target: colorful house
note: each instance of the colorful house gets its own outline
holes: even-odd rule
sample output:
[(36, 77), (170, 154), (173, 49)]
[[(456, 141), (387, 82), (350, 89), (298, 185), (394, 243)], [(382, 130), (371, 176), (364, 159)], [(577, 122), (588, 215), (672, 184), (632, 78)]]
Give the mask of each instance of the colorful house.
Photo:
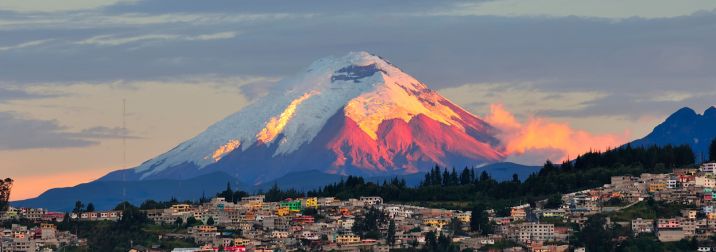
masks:
[(311, 224), (315, 222), (315, 220), (313, 216), (305, 215), (303, 216), (296, 217), (292, 219), (292, 222), (299, 224)]
[(276, 215), (281, 216), (286, 216), (290, 214), (290, 211), (288, 207), (281, 207), (276, 209)]
[(305, 199), (305, 208), (317, 208), (318, 206), (318, 198), (316, 197), (310, 197)]
[(295, 200), (287, 199), (287, 200), (280, 202), (280, 207), (287, 207), (290, 211), (294, 212), (298, 212), (302, 210), (302, 204), (301, 200)]
[(433, 227), (442, 228), (449, 223), (447, 222), (449, 221), (442, 219), (427, 219), (423, 221), (423, 224), (426, 225)]

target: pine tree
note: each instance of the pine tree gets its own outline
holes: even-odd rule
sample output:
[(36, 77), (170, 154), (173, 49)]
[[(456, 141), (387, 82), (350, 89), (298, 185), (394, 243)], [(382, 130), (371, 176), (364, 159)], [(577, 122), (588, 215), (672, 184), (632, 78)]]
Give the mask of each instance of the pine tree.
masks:
[(395, 245), (395, 237), (396, 229), (395, 222), (392, 220), (390, 220), (387, 233), (386, 238), (387, 243), (392, 246)]
[(470, 226), (471, 230), (478, 233), (483, 234), (487, 234), (491, 233), (491, 226), (489, 222), (488, 218), (485, 212), (485, 207), (481, 203), (477, 203), (473, 208), (471, 213)]
[(455, 185), (459, 184), (459, 180), (458, 176), (454, 167), (453, 167), (451, 172), (450, 175), (449, 185)]
[(90, 204), (89, 202), (86, 208), (86, 212), (94, 212), (95, 210), (95, 206), (93, 205), (94, 204), (90, 202)]
[(445, 186), (449, 185), (450, 177), (450, 175), (446, 168), (444, 169), (442, 177), (442, 181), (441, 185)]
[(462, 185), (470, 184), (471, 183), (470, 172), (467, 168), (466, 166), (461, 173), (459, 178), (461, 186)]
[(84, 204), (80, 201), (76, 201), (75, 204), (75, 208), (74, 206), (73, 213), (80, 215), (83, 211), (84, 213)]
[(488, 181), (489, 179), (490, 181), (490, 176), (486, 171), (482, 171), (480, 175), (479, 181), (484, 182)]
[(441, 185), (442, 181), (442, 177), (441, 175), (440, 168), (437, 164), (433, 169), (432, 174), (432, 185)]

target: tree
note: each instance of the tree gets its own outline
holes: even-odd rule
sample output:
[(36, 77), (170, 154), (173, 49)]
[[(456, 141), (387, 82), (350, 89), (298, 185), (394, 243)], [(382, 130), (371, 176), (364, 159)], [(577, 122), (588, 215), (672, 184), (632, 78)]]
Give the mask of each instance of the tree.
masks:
[(89, 202), (91, 203), (88, 203), (88, 204), (85, 211), (88, 212), (94, 212), (95, 210), (95, 205), (94, 207), (93, 203)]
[(226, 201), (230, 202), (234, 202), (233, 195), (233, 191), (231, 187), (230, 182), (227, 182), (227, 188), (223, 191), (217, 194), (217, 197), (221, 197), (225, 199)]
[(442, 181), (441, 185), (446, 186), (450, 184), (450, 174), (447, 169), (444, 169), (444, 171), (442, 177)]
[(140, 209), (144, 210), (155, 209), (161, 209), (166, 207), (165, 205), (152, 199), (144, 201), (140, 206)]
[(453, 217), (450, 222), (449, 225), (450, 230), (453, 232), (453, 235), (463, 235), (464, 233), (463, 229), (462, 231), (463, 224), (462, 226), (462, 221), (455, 217)]
[(3, 179), (5, 180), (0, 179), (0, 212), (6, 211), (9, 205), (8, 205), (10, 194), (12, 188), (13, 182), (13, 180), (9, 178)]
[(177, 217), (174, 222), (174, 225), (179, 226), (181, 226), (183, 223), (183, 219), (181, 217)]
[(471, 183), (470, 170), (466, 169), (468, 168), (466, 166), (461, 173), (459, 177), (460, 183), (462, 185), (466, 185)]
[(390, 220), (387, 232), (386, 239), (387, 243), (392, 246), (395, 245), (395, 240), (396, 228), (395, 224), (393, 220)]
[(716, 162), (716, 138), (714, 139), (713, 139), (710, 145), (709, 150), (709, 160), (712, 161)]
[(58, 229), (65, 230), (69, 230), (71, 227), (71, 217), (69, 213), (67, 212), (66, 211), (62, 220), (63, 221), (58, 224)]
[(77, 214), (78, 215), (84, 212), (84, 204), (80, 201), (79, 200), (75, 202), (75, 207), (74, 205), (73, 213)]
[(434, 231), (430, 231), (425, 234), (425, 249), (429, 251), (437, 251), (438, 249), (438, 245), (436, 233)]
[(210, 216), (207, 220), (207, 223), (205, 224), (210, 225), (214, 225), (215, 223), (215, 219), (214, 221), (213, 217)]
[(374, 208), (369, 208), (363, 217), (356, 218), (354, 224), (352, 228), (353, 233), (360, 236), (362, 238), (380, 239), (382, 235), (379, 229), (379, 224), (384, 223), (385, 217), (384, 213)]
[(138, 211), (140, 210), (138, 208), (127, 201), (125, 201), (120, 203), (113, 209), (116, 211), (123, 211), (127, 210)]
[(562, 198), (560, 194), (554, 194), (547, 199), (547, 203), (545, 204), (544, 208), (551, 209), (556, 209), (562, 206)]
[(478, 233), (482, 234), (486, 234), (491, 233), (491, 226), (488, 217), (485, 212), (485, 208), (483, 204), (477, 202), (473, 208), (471, 213), (470, 226), (471, 230)]
[(450, 174), (449, 184), (447, 185), (458, 185), (459, 183), (460, 182), (456, 171), (455, 168), (453, 168)]
[(188, 218), (187, 219), (185, 227), (190, 227), (194, 226), (202, 224), (201, 223), (201, 221), (198, 221), (195, 217), (191, 216)]
[(487, 181), (491, 179), (490, 175), (485, 171), (482, 171), (480, 174), (479, 180), (482, 182)]
[(612, 247), (611, 243), (613, 236), (606, 228), (606, 218), (602, 215), (594, 215), (588, 219), (581, 231), (578, 232), (576, 236), (582, 245), (586, 247), (587, 251), (611, 251)]

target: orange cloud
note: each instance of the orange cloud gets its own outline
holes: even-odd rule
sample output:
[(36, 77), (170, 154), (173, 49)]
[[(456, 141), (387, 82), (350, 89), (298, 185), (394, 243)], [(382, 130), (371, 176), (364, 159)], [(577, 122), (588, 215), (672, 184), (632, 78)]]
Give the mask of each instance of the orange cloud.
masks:
[[(525, 122), (521, 123), (508, 111), (500, 104), (491, 104), (491, 114), (486, 117), (485, 120), (496, 127), (502, 130), (500, 137), (504, 144), (506, 154), (512, 156), (532, 156), (532, 158), (540, 158), (543, 160), (532, 160), (532, 162), (543, 162), (547, 159), (558, 161), (566, 160), (568, 158), (573, 158), (590, 150), (604, 150), (608, 148), (619, 146), (625, 142), (626, 136), (621, 136), (613, 134), (593, 134), (587, 131), (574, 129), (567, 123), (553, 122), (546, 118), (532, 117)], [(533, 155), (536, 152), (546, 155), (542, 157)]]

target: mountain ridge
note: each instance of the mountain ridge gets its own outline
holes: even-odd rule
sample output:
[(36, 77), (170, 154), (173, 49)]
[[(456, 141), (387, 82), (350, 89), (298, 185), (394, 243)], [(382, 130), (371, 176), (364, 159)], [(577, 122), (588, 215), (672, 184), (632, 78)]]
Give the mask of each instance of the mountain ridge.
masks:
[[(238, 178), (222, 172), (216, 172), (187, 179), (172, 179), (150, 180), (122, 181), (98, 180), (69, 187), (51, 189), (34, 198), (11, 202), (11, 206), (43, 208), (53, 211), (70, 211), (77, 200), (87, 203), (92, 202), (98, 210), (110, 210), (122, 201), (126, 200), (135, 205), (139, 205), (145, 200), (153, 200), (164, 201), (174, 198), (180, 200), (196, 200), (203, 196), (210, 197), (224, 190), (227, 182), (231, 184), (232, 188), (254, 193), (268, 190), (275, 185), (282, 189), (295, 189), (301, 191), (313, 190), (339, 181), (348, 177), (346, 176), (325, 173), (317, 170), (308, 170), (287, 174), (279, 178), (256, 185), (243, 181)], [(512, 174), (518, 174), (519, 179), (524, 179), (531, 174), (540, 170), (541, 166), (529, 166), (506, 162), (501, 162), (475, 168), (476, 174), (484, 171), (498, 181), (506, 181), (512, 179)], [(378, 183), (394, 178), (405, 179), (409, 186), (417, 186), (424, 177), (424, 172), (406, 175), (365, 177), (366, 181)]]
[(661, 146), (669, 144), (674, 145), (690, 145), (695, 154), (697, 161), (708, 155), (708, 147), (713, 139), (716, 139), (716, 107), (710, 106), (702, 114), (698, 114), (694, 109), (688, 107), (684, 107), (678, 110), (666, 118), (663, 122), (658, 125), (648, 134), (642, 138), (633, 141), (629, 143), (633, 146), (644, 146), (657, 145)]

